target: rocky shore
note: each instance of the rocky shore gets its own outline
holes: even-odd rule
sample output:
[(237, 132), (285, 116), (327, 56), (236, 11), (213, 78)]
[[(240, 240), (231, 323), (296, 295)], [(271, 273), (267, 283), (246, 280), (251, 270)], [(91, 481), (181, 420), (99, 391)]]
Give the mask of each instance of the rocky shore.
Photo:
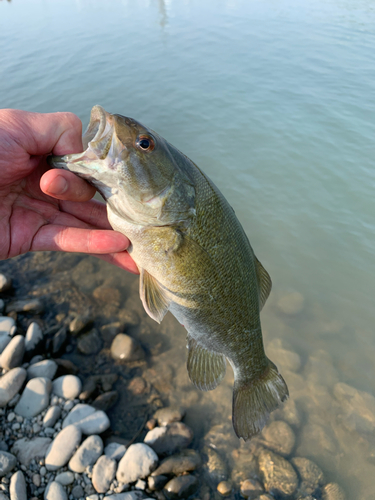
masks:
[[(306, 362), (287, 345), (278, 339), (268, 342), (267, 351), (271, 359), (276, 359), (289, 385), (292, 397), (282, 409), (275, 412), (261, 435), (244, 444), (234, 436), (229, 417), (232, 381), (230, 377), (214, 392), (202, 395), (188, 384), (185, 366), (176, 366), (174, 374), (166, 361), (170, 353), (158, 336), (148, 343), (152, 332), (143, 326), (140, 342), (131, 332), (139, 318), (129, 310), (120, 314), (120, 301), (114, 288), (97, 285), (92, 294), (97, 300), (105, 302), (108, 318), (98, 317), (87, 304), (68, 315), (34, 294), (17, 294), (9, 274), (0, 275), (0, 493), (0, 500), (42, 499), (137, 500), (152, 498), (159, 500), (177, 500), (187, 498), (206, 500), (232, 499), (269, 500), (342, 500), (346, 498), (336, 466), (350, 442), (344, 443), (347, 436), (360, 436), (366, 464), (374, 464), (374, 448), (370, 438), (375, 428), (375, 399), (368, 393), (341, 382), (326, 353), (314, 352)], [(284, 296), (277, 306), (280, 314), (290, 318), (303, 308), (303, 298), (297, 294), (293, 297)], [(172, 383), (178, 384), (185, 392), (177, 398)], [(154, 355), (162, 365), (154, 365), (150, 360)], [(329, 432), (327, 421), (335, 432)]]

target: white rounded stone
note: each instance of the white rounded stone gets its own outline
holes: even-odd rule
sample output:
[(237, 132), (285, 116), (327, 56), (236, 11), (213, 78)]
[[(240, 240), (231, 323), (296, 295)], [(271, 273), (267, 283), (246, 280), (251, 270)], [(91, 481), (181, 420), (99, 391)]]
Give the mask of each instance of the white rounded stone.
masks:
[(58, 396), (67, 399), (75, 399), (80, 393), (82, 388), (82, 384), (80, 380), (77, 376), (73, 375), (64, 375), (54, 380), (53, 385), (52, 392)]
[(11, 340), (0, 355), (0, 367), (9, 370), (22, 364), (22, 362), (25, 350), (25, 338), (21, 335), (17, 335), (11, 339)]
[(18, 392), (21, 388), (26, 378), (26, 370), (23, 368), (17, 367), (19, 368), (14, 368), (0, 377), (0, 407), (4, 407)]
[(114, 442), (112, 442), (107, 445), (104, 449), (104, 454), (108, 457), (117, 461), (118, 461), (122, 458), (126, 451), (126, 449), (125, 445)]
[(39, 343), (43, 341), (43, 333), (38, 323), (34, 322), (32, 322), (29, 326), (26, 333), (25, 340), (25, 347), (26, 351), (30, 351), (36, 348)]
[(51, 406), (47, 411), (44, 417), (43, 422), (43, 426), (46, 427), (54, 427), (61, 414), (61, 408), (58, 406)]
[(109, 489), (112, 482), (116, 474), (117, 464), (115, 460), (103, 455), (97, 461), (94, 466), (93, 470), (92, 479), (92, 483), (95, 489), (99, 493), (106, 493)]
[(102, 410), (97, 410), (89, 405), (77, 404), (70, 412), (63, 422), (63, 428), (69, 425), (73, 424), (79, 427), (84, 434), (89, 435), (102, 433), (110, 427), (110, 422), (108, 416)]
[(12, 284), (12, 282), (11, 278), (1, 273), (0, 276), (0, 292), (2, 292), (6, 291), (11, 288)]
[(158, 461), (158, 456), (149, 446), (143, 443), (137, 443), (131, 445), (127, 450), (125, 454), (119, 463), (116, 475), (117, 480), (127, 484), (146, 477), (156, 468)]
[(75, 451), (81, 440), (81, 436), (82, 434), (79, 428), (74, 425), (69, 425), (56, 436), (47, 452), (45, 459), (45, 466), (47, 470), (54, 471), (65, 465), (70, 459)]
[(10, 495), (11, 500), (27, 500), (27, 495), (25, 477), (21, 471), (17, 471), (17, 472), (13, 474), (10, 480), (10, 485), (9, 489)]
[(44, 500), (67, 500), (68, 498), (67, 494), (64, 488), (60, 483), (56, 481), (52, 481), (52, 482), (48, 484), (44, 494)]
[(52, 380), (56, 373), (58, 366), (56, 362), (50, 359), (46, 359), (38, 362), (28, 367), (27, 371), (27, 375), (29, 379), (40, 377), (44, 377)]
[(70, 471), (67, 471), (56, 475), (55, 480), (57, 482), (64, 486), (69, 485), (73, 483), (75, 479), (74, 473)]
[(48, 449), (51, 444), (51, 439), (47, 437), (40, 437), (38, 436), (30, 440), (26, 438), (22, 438), (16, 441), (15, 442), (11, 450), (21, 464), (28, 467), (33, 459), (44, 458)]
[(0, 316), (0, 333), (9, 334), (13, 326), (17, 325), (16, 324), (15, 320), (13, 318), (6, 316)]
[(68, 465), (70, 469), (74, 472), (81, 473), (85, 471), (86, 467), (94, 464), (103, 452), (103, 442), (101, 438), (97, 435), (92, 435), (84, 440), (71, 459)]
[(39, 377), (30, 380), (27, 384), (23, 392), (21, 397), (14, 410), (17, 414), (27, 418), (33, 418), (49, 406), (49, 397), (52, 385), (50, 379)]
[(7, 333), (3, 332), (0, 332), (0, 353), (4, 352), (3, 351), (10, 342), (12, 337)]

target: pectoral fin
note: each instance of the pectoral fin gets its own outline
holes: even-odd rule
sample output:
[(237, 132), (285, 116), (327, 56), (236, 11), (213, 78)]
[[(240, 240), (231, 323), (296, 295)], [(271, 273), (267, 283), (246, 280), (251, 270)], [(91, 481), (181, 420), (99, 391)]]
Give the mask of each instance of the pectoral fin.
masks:
[(168, 310), (170, 303), (166, 293), (156, 279), (145, 270), (141, 268), (140, 279), (140, 297), (147, 313), (151, 318), (160, 323)]
[(258, 284), (259, 294), (259, 306), (261, 311), (271, 291), (272, 286), (272, 282), (270, 277), (268, 273), (264, 268), (258, 259), (255, 256), (256, 264), (256, 271)]
[(198, 389), (206, 391), (215, 389), (216, 387), (224, 377), (226, 370), (226, 360), (224, 355), (208, 350), (203, 347), (190, 337), (188, 337), (188, 351), (187, 368), (190, 379)]

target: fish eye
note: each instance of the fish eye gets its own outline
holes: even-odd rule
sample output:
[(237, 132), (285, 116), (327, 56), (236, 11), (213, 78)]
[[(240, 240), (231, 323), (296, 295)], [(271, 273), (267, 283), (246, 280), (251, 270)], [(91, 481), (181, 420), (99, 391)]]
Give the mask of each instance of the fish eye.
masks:
[(135, 145), (136, 143), (137, 148), (143, 151), (148, 152), (153, 150), (155, 146), (155, 142), (152, 137), (146, 135), (142, 135), (137, 138)]

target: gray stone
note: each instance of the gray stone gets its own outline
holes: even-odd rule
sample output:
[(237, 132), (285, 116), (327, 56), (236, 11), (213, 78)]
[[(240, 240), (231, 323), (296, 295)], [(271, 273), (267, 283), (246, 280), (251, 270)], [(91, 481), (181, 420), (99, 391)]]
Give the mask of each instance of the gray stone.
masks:
[(54, 427), (61, 414), (61, 408), (58, 406), (53, 406), (49, 407), (44, 417), (43, 421), (43, 425), (45, 428), (48, 427)]
[(154, 449), (155, 452), (159, 455), (176, 453), (178, 451), (189, 446), (193, 438), (193, 431), (185, 424), (181, 422), (175, 422), (164, 426), (155, 428), (148, 432), (144, 438), (144, 442)]
[(4, 407), (20, 390), (26, 378), (26, 369), (18, 367), (12, 369), (0, 377), (0, 407)]
[(110, 391), (100, 395), (93, 401), (92, 406), (99, 410), (106, 411), (113, 406), (116, 402), (118, 398), (118, 392), (116, 391)]
[(152, 474), (152, 476), (171, 474), (178, 475), (187, 472), (194, 471), (200, 466), (202, 461), (200, 455), (197, 451), (191, 449), (187, 449), (178, 454), (165, 458), (159, 465), (156, 470)]
[(11, 500), (27, 500), (27, 494), (25, 477), (21, 471), (17, 471), (17, 472), (13, 474), (10, 480), (10, 485), (9, 489), (10, 495)]
[(115, 460), (103, 454), (97, 461), (93, 468), (92, 478), (92, 482), (95, 489), (98, 493), (106, 493), (109, 489), (110, 485), (112, 482), (115, 476), (117, 468), (117, 464)]
[(119, 463), (116, 476), (117, 480), (126, 483), (131, 483), (146, 477), (156, 468), (158, 461), (158, 457), (154, 450), (147, 445), (142, 443), (137, 443), (131, 445), (127, 450), (125, 454)]
[(25, 350), (25, 338), (21, 335), (17, 335), (11, 339), (11, 340), (0, 355), (0, 367), (9, 370), (22, 364), (22, 362)]
[(43, 342), (44, 338), (43, 333), (38, 323), (34, 322), (32, 322), (29, 326), (26, 333), (25, 340), (25, 347), (26, 351), (32, 351), (34, 350)]
[(55, 356), (63, 352), (65, 344), (66, 344), (67, 340), (67, 328), (68, 327), (64, 326), (58, 330), (54, 335), (52, 341), (52, 352), (54, 356)]
[(144, 359), (145, 355), (143, 350), (139, 343), (134, 339), (128, 335), (121, 333), (114, 338), (111, 347), (111, 354), (113, 359), (127, 362), (128, 361), (135, 361)]
[(75, 480), (74, 473), (70, 471), (67, 471), (56, 475), (55, 480), (57, 482), (64, 486), (66, 486), (72, 484), (74, 481)]
[(264, 450), (260, 452), (258, 459), (259, 469), (266, 490), (273, 495), (276, 496), (286, 497), (293, 494), (296, 490), (298, 485), (298, 477), (293, 467), (287, 460), (273, 452), (268, 450)]
[(181, 499), (186, 498), (193, 494), (197, 491), (199, 484), (197, 477), (196, 477), (189, 474), (177, 477), (170, 480), (165, 486), (163, 490), (166, 497), (171, 500), (177, 500)]
[(171, 423), (181, 421), (185, 414), (185, 409), (179, 407), (172, 406), (168, 407), (162, 408), (156, 411), (153, 417), (157, 420), (159, 426), (165, 426)]
[(9, 334), (2, 332), (0, 332), (0, 355), (10, 342), (11, 341), (11, 337)]
[(5, 334), (9, 335), (13, 327), (16, 326), (16, 323), (14, 319), (10, 317), (6, 316), (0, 316), (0, 334)]
[(70, 323), (69, 326), (69, 330), (72, 334), (73, 335), (77, 335), (92, 324), (93, 320), (91, 316), (87, 315), (79, 315), (73, 319)]
[(159, 476), (149, 476), (148, 479), (148, 488), (152, 491), (157, 491), (162, 489), (169, 480), (170, 478), (166, 476), (162, 475), (157, 475)]
[(245, 498), (250, 499), (248, 500), (253, 500), (259, 497), (259, 495), (263, 494), (264, 493), (264, 489), (260, 482), (254, 479), (246, 479), (241, 485), (241, 495)]
[(115, 460), (118, 461), (122, 458), (126, 451), (126, 447), (122, 444), (114, 442), (112, 442), (107, 445), (104, 449), (104, 453), (107, 457)]
[(5, 307), (5, 303), (3, 299), (0, 299), (0, 316), (4, 311)]
[(52, 387), (51, 380), (43, 377), (38, 377), (30, 380), (27, 384), (18, 403), (17, 404), (14, 411), (25, 418), (31, 418), (37, 415), (49, 406), (49, 397)]
[(128, 492), (120, 493), (104, 497), (104, 500), (152, 500), (149, 498), (145, 498), (145, 496), (143, 492), (139, 491), (130, 491)]
[(80, 473), (84, 472), (87, 466), (95, 464), (95, 463), (102, 453), (103, 451), (103, 441), (98, 435), (92, 435), (84, 440), (73, 456), (70, 460), (68, 465), (70, 469), (74, 472)]
[(342, 488), (336, 483), (327, 483), (322, 489), (322, 500), (345, 500), (346, 498), (345, 494)]
[(294, 457), (291, 461), (294, 467), (297, 471), (301, 479), (301, 483), (299, 488), (299, 492), (305, 495), (311, 495), (316, 491), (318, 487), (324, 484), (324, 475), (321, 469), (312, 461), (306, 458), (298, 457)]
[(68, 500), (68, 497), (66, 492), (64, 488), (60, 483), (56, 481), (53, 481), (47, 485), (44, 495), (44, 500)]
[(284, 295), (278, 300), (277, 305), (278, 309), (284, 314), (290, 316), (294, 316), (298, 314), (303, 310), (304, 304), (304, 298), (302, 294), (298, 292), (292, 292)]
[(259, 440), (263, 445), (280, 454), (284, 456), (290, 455), (294, 447), (295, 443), (295, 436), (293, 431), (289, 425), (285, 422), (281, 421), (272, 421), (263, 429), (262, 434)]
[(44, 359), (43, 355), (39, 354), (38, 354), (34, 356), (30, 359), (29, 366), (33, 365), (39, 362), (44, 360)]
[(45, 359), (32, 365), (28, 367), (27, 371), (27, 375), (29, 379), (39, 377), (43, 377), (52, 380), (56, 373), (58, 367), (55, 361), (49, 359)]
[(0, 477), (4, 476), (13, 469), (16, 465), (17, 461), (16, 457), (12, 454), (5, 451), (0, 451)]
[(74, 498), (78, 499), (84, 496), (84, 491), (82, 487), (83, 486), (77, 485), (75, 486), (74, 486), (71, 492), (71, 493), (73, 497)]
[(47, 437), (35, 437), (30, 440), (26, 438), (22, 438), (16, 441), (15, 442), (11, 450), (21, 464), (28, 467), (33, 459), (44, 458), (51, 443), (51, 439)]
[(44, 310), (44, 305), (40, 299), (27, 299), (25, 300), (18, 300), (8, 304), (6, 309), (8, 313), (13, 311), (18, 312), (28, 312), (38, 314), (42, 313)]
[(102, 433), (110, 427), (110, 422), (108, 416), (103, 411), (99, 411), (89, 405), (81, 404), (77, 404), (70, 412), (63, 422), (63, 428), (71, 424), (73, 424), (80, 428), (83, 433), (87, 435)]
[(79, 428), (73, 425), (69, 425), (59, 432), (52, 443), (45, 457), (45, 467), (51, 471), (57, 470), (68, 462), (72, 456), (80, 442), (82, 433)]
[(12, 281), (11, 278), (3, 274), (0, 274), (0, 292), (4, 292), (10, 289), (12, 285)]
[(83, 354), (88, 355), (92, 355), (98, 353), (101, 349), (103, 345), (103, 342), (98, 331), (99, 330), (94, 329), (89, 332), (81, 336), (78, 342), (77, 347), (79, 351)]
[(52, 392), (58, 396), (67, 399), (75, 399), (80, 393), (82, 388), (82, 384), (80, 380), (77, 376), (73, 375), (65, 375), (60, 377), (59, 377), (53, 381)]

